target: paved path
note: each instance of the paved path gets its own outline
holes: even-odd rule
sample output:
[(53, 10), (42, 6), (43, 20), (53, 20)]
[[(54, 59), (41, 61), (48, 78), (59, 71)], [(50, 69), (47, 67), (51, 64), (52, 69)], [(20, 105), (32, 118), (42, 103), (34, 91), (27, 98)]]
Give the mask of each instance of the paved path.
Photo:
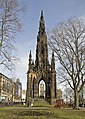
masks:
[(34, 107), (28, 106), (30, 107), (4, 107), (10, 109), (10, 108), (13, 109), (23, 109), (21, 110), (25, 109), (28, 110), (26, 109), (31, 110), (49, 110), (53, 108), (45, 107)]
[[(17, 110), (15, 109), (28, 110), (51, 110), (56, 108), (48, 107), (30, 107), (32, 106), (26, 107), (20, 107), (16, 106), (18, 107), (3, 107), (5, 108), (12, 109)], [(80, 110), (85, 111), (85, 107), (79, 107)], [(73, 108), (65, 108), (66, 110), (71, 109)]]
[(85, 111), (85, 107), (79, 107), (79, 109)]

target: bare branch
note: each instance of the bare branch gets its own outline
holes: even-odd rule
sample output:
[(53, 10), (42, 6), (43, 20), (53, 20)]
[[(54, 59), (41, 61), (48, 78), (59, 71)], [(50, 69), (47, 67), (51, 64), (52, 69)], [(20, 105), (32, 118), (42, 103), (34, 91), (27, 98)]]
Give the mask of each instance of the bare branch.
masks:
[[(57, 56), (57, 58), (60, 62), (61, 68), (63, 71), (64, 75), (61, 76), (63, 77), (65, 81), (67, 81), (69, 85), (74, 91), (75, 97), (81, 92), (85, 84), (85, 72), (84, 74), (85, 70), (85, 25), (81, 20), (77, 18), (72, 18), (74, 19), (69, 19), (69, 20), (63, 23), (58, 25), (57, 27), (52, 30), (48, 37), (49, 39), (48, 43), (50, 48), (55, 51), (55, 53)], [(68, 75), (67, 76), (67, 77), (64, 76)], [(75, 99), (76, 101), (76, 98)]]
[(16, 58), (15, 59), (13, 55), (12, 57), (12, 53), (14, 53), (11, 51), (15, 50), (14, 37), (16, 36), (17, 32), (20, 32), (22, 27), (21, 28), (22, 24), (21, 26), (21, 20), (19, 18), (20, 11), (24, 10), (23, 9), (22, 5), (21, 7), (17, 0), (0, 0), (0, 57), (1, 61), (0, 59), (0, 64), (5, 66), (6, 67), (10, 70), (11, 70), (12, 64), (14, 67), (14, 63)]

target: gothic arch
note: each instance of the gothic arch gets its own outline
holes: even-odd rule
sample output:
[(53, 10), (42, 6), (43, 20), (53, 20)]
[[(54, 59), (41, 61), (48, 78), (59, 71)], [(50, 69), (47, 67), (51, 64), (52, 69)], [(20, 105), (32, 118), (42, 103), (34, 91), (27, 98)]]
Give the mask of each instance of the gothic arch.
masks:
[(44, 78), (40, 78), (40, 80), (38, 82), (38, 96), (41, 98), (46, 98), (46, 80), (45, 82)]

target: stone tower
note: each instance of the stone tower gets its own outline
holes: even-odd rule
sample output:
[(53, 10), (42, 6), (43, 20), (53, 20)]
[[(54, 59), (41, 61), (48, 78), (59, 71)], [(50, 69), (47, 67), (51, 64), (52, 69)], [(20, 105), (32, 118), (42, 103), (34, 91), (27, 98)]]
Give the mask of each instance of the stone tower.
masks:
[(35, 64), (33, 61), (31, 51), (30, 52), (29, 57), (29, 61), (27, 75), (27, 95), (26, 97), (28, 105), (30, 101), (30, 100), (38, 98), (43, 98), (50, 103), (52, 103), (56, 98), (56, 76), (55, 65), (54, 52), (52, 52), (52, 55), (51, 64), (49, 64), (48, 57), (48, 50), (47, 41), (47, 37), (45, 29), (45, 23), (43, 13), (43, 11), (41, 11), (41, 13), (39, 25), (39, 31), (37, 37), (36, 53), (36, 57)]

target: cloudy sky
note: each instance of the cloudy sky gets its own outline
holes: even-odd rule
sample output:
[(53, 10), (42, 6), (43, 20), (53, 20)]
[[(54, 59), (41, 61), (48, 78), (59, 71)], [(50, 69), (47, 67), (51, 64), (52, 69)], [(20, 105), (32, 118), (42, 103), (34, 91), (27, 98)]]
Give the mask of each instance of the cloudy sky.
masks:
[[(38, 29), (39, 29), (39, 25), (40, 13), (42, 9), (44, 11), (44, 15), (45, 21), (46, 31), (48, 31), (50, 30), (61, 22), (62, 22), (68, 19), (73, 17), (77, 17), (85, 19), (85, 0), (19, 0), (20, 2), (26, 6), (26, 12), (21, 15), (20, 17), (23, 22), (23, 29), (21, 33), (17, 35), (16, 40), (16, 42), (17, 54), (20, 59), (20, 60), (17, 65), (15, 72), (12, 74), (17, 78), (19, 78), (22, 83), (23, 90), (24, 89), (26, 89), (26, 79), (27, 81), (26, 74), (28, 66), (28, 56), (31, 49), (33, 56), (32, 56), (34, 59), (35, 55), (36, 45)], [(5, 70), (1, 70), (1, 72), (5, 74), (5, 75), (9, 77), (11, 75)]]

